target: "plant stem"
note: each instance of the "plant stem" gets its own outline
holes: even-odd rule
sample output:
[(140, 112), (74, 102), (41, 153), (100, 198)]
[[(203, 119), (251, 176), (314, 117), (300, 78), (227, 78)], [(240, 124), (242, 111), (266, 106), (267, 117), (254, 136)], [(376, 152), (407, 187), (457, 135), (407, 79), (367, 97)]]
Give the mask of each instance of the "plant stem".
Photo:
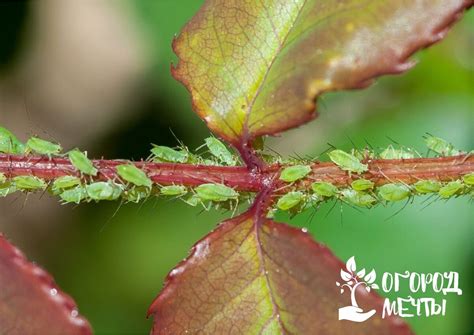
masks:
[[(312, 162), (312, 172), (301, 182), (295, 186), (300, 189), (306, 189), (315, 180), (330, 182), (339, 187), (348, 186), (352, 180), (362, 177), (373, 181), (377, 186), (392, 182), (400, 182), (411, 184), (419, 180), (436, 180), (443, 181), (456, 180), (466, 174), (474, 172), (474, 156), (468, 155), (461, 155), (452, 157), (422, 158), (395, 160), (384, 160), (378, 159), (368, 161), (369, 171), (361, 175), (350, 175), (331, 162)], [(222, 183), (239, 191), (254, 192), (261, 191), (268, 183), (284, 166), (276, 164), (268, 165), (262, 171), (250, 170), (243, 166), (236, 167), (183, 164), (157, 163), (142, 161), (133, 163), (142, 168), (155, 183), (165, 185), (178, 184), (188, 186), (195, 186), (205, 183)], [(74, 168), (68, 159), (60, 157), (50, 159), (40, 156), (19, 156), (0, 154), (0, 172), (9, 177), (24, 175), (36, 176), (45, 180), (50, 181), (62, 176), (70, 175), (79, 176), (79, 172)], [(107, 160), (101, 159), (93, 161), (95, 166), (99, 171), (98, 176), (89, 178), (95, 180), (118, 179), (115, 166), (130, 162), (125, 160)], [(280, 181), (275, 186), (275, 190), (287, 184)]]

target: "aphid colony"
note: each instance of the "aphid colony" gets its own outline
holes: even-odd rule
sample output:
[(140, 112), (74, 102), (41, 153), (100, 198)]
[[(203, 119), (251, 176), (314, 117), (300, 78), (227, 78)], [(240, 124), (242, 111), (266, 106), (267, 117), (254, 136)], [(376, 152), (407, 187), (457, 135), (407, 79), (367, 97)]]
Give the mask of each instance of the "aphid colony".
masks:
[[(0, 127), (0, 153), (16, 155), (26, 155), (33, 154), (46, 156), (50, 158), (56, 156), (67, 156), (72, 164), (82, 176), (64, 176), (57, 178), (50, 184), (35, 176), (17, 176), (8, 180), (4, 174), (0, 173), (0, 196), (5, 196), (16, 191), (32, 192), (37, 191), (48, 191), (52, 194), (60, 197), (64, 203), (76, 203), (105, 200), (116, 200), (121, 198), (129, 202), (138, 202), (152, 195), (161, 195), (179, 198), (193, 206), (200, 204), (206, 209), (210, 208), (212, 204), (223, 208), (236, 209), (239, 199), (247, 196), (238, 193), (233, 189), (223, 184), (215, 183), (204, 183), (193, 189), (180, 185), (169, 185), (165, 186), (157, 185), (153, 188), (153, 183), (146, 173), (131, 163), (116, 165), (117, 180), (100, 181), (92, 182), (92, 177), (98, 176), (98, 170), (87, 156), (87, 153), (74, 149), (61, 155), (62, 147), (58, 144), (35, 137), (30, 138), (26, 144), (21, 143), (9, 130)], [(192, 153), (184, 146), (178, 150), (163, 146), (153, 146), (149, 160), (156, 162), (205, 164), (212, 165), (225, 165), (232, 166), (237, 164), (237, 159), (223, 143), (214, 137), (209, 137), (205, 142), (211, 157), (205, 159)]]
[[(281, 171), (279, 179), (287, 183), (291, 190), (279, 197), (273, 209), (269, 212), (268, 216), (272, 217), (277, 209), (293, 213), (297, 213), (309, 208), (315, 208), (321, 203), (328, 200), (335, 199), (355, 206), (369, 208), (378, 203), (402, 201), (418, 194), (422, 195), (433, 194), (444, 199), (465, 194), (474, 194), (474, 173), (464, 175), (462, 179), (446, 182), (442, 182), (434, 180), (421, 180), (411, 185), (400, 182), (392, 182), (376, 187), (373, 181), (362, 178), (354, 179), (349, 187), (339, 188), (327, 181), (314, 181), (311, 185), (311, 192), (291, 188), (295, 182), (305, 179), (311, 171), (310, 165), (294, 165), (286, 168)], [(368, 166), (361, 162), (362, 157), (367, 158), (367, 153), (357, 156), (355, 152), (351, 154), (337, 149), (328, 153), (329, 158), (341, 169), (351, 174), (360, 174), (368, 170)], [(412, 158), (410, 151), (398, 151), (390, 146), (383, 154), (388, 159), (401, 159)], [(445, 153), (447, 152), (438, 145), (436, 149)]]
[[(99, 172), (85, 152), (75, 149), (71, 150), (65, 154), (61, 154), (62, 146), (33, 136), (24, 145), (7, 129), (0, 127), (0, 153), (15, 155), (27, 155), (34, 154), (50, 157), (59, 156), (66, 156), (81, 176), (65, 176), (57, 178), (49, 184), (35, 176), (17, 176), (10, 179), (0, 172), (0, 196), (5, 196), (16, 191), (32, 192), (37, 191), (47, 191), (61, 198), (64, 203), (77, 203), (94, 201), (123, 199), (128, 202), (138, 202), (154, 195), (159, 195), (178, 198), (192, 206), (202, 205), (207, 211), (212, 205), (217, 207), (234, 210), (242, 199), (250, 199), (250, 194), (238, 192), (232, 188), (220, 183), (204, 183), (194, 188), (178, 185), (155, 185), (145, 172), (132, 163), (116, 165), (117, 180), (93, 181)], [(274, 207), (269, 213), (270, 217), (277, 209), (294, 213), (318, 206), (321, 202), (334, 199), (353, 205), (367, 208), (382, 202), (393, 202), (405, 200), (417, 194), (433, 194), (445, 199), (464, 194), (473, 194), (474, 173), (466, 174), (462, 179), (443, 183), (435, 180), (421, 180), (412, 185), (408, 185), (395, 181), (376, 187), (372, 181), (356, 177), (369, 169), (368, 165), (362, 162), (378, 156), (369, 150), (353, 150), (349, 153), (336, 149), (328, 153), (328, 157), (342, 170), (348, 172), (354, 179), (349, 187), (339, 188), (326, 181), (313, 181), (309, 190), (298, 190), (295, 183), (309, 177), (312, 166), (294, 162), (280, 172), (279, 179), (283, 182), (286, 193), (276, 199)], [(238, 164), (238, 159), (222, 142), (213, 137), (208, 137), (202, 147), (206, 146), (210, 157), (205, 158), (192, 153), (183, 145), (178, 149), (154, 145), (149, 160), (155, 162), (234, 166)], [(430, 135), (425, 138), (429, 150), (441, 155), (457, 155), (462, 153), (445, 140)], [(377, 155), (384, 159), (407, 159), (415, 157), (414, 151), (406, 149), (396, 149), (390, 146)]]

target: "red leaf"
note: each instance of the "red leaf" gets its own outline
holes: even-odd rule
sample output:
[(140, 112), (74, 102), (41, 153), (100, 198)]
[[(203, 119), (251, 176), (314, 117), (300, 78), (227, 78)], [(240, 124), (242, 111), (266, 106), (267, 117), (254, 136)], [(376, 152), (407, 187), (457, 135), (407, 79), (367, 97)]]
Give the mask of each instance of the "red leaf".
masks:
[(56, 286), (51, 276), (34, 264), (29, 262), (19, 250), (11, 244), (0, 233), (0, 333), (12, 335), (26, 335), (30, 334), (35, 335), (43, 334), (54, 335), (87, 335), (92, 333), (89, 323), (82, 317), (78, 315), (77, 309), (74, 301)]
[[(345, 265), (334, 257), (329, 250), (313, 241), (309, 235), (297, 229), (265, 219), (260, 219), (251, 211), (234, 219), (226, 221), (194, 246), (189, 257), (178, 265), (168, 276), (164, 289), (151, 305), (149, 311), (154, 317), (153, 334), (182, 334), (186, 333), (221, 334), (291, 333), (296, 334), (412, 334), (408, 326), (396, 318), (381, 319), (380, 313), (363, 323), (354, 323), (346, 321), (338, 321), (338, 308), (350, 305), (349, 294), (342, 295), (335, 284), (339, 277), (339, 272)], [(356, 292), (359, 306), (365, 310), (374, 308), (381, 311), (382, 299), (374, 293), (368, 293), (363, 289)]]
[(173, 45), (180, 62), (172, 69), (173, 75), (187, 87), (191, 94), (194, 109), (213, 132), (239, 147), (258, 136), (275, 134), (309, 121), (315, 117), (315, 98), (324, 92), (365, 87), (377, 77), (384, 74), (401, 73), (415, 64), (407, 58), (416, 51), (428, 46), (444, 37), (451, 24), (461, 16), (465, 8), (472, 6), (473, 0), (381, 0), (361, 1), (305, 0), (240, 1), (232, 0), (206, 0), (200, 10), (184, 28)]

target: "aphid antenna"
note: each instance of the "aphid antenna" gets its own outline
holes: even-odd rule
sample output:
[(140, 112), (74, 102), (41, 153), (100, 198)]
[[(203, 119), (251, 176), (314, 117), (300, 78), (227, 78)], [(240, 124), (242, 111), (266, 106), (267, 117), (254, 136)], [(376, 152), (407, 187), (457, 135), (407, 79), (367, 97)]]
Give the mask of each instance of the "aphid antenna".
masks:
[(356, 145), (349, 135), (345, 134), (346, 139), (349, 140), (349, 141), (351, 144), (353, 148), (354, 148), (358, 147)]
[(178, 138), (170, 126), (169, 128), (168, 128), (170, 132), (179, 145), (180, 147), (185, 148), (187, 147), (185, 146), (183, 141)]
[(371, 150), (373, 151), (375, 150), (374, 148), (368, 140), (367, 138), (364, 138), (364, 141)]
[(395, 140), (388, 135), (384, 136), (390, 141), (395, 144), (399, 146), (400, 146), (400, 143)]
[(282, 157), (280, 153), (271, 147), (270, 146), (266, 146), (265, 149), (273, 153), (279, 157)]

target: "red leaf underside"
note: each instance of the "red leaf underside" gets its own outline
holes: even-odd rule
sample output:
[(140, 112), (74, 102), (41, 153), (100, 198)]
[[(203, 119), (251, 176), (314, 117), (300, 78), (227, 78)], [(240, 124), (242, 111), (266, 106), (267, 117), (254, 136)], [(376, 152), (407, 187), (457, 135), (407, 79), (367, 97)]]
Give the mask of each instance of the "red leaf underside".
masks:
[[(287, 225), (256, 217), (252, 210), (236, 218), (224, 222), (192, 248), (191, 255), (170, 272), (163, 290), (151, 305), (149, 312), (154, 318), (153, 334), (357, 334), (413, 334), (408, 326), (396, 317), (381, 319), (380, 313), (363, 323), (354, 323), (346, 321), (338, 321), (338, 308), (348, 305), (350, 300), (348, 293), (341, 295), (335, 283), (340, 279), (339, 274), (344, 265), (325, 247), (315, 242), (308, 234)], [(359, 304), (364, 310), (375, 309), (380, 312), (383, 300), (376, 293), (357, 290)]]
[(51, 276), (42, 269), (27, 260), (21, 252), (11, 244), (0, 233), (0, 333), (11, 335), (45, 334), (52, 335), (88, 335), (92, 333), (89, 323), (79, 315), (74, 300), (61, 291), (55, 283)]

